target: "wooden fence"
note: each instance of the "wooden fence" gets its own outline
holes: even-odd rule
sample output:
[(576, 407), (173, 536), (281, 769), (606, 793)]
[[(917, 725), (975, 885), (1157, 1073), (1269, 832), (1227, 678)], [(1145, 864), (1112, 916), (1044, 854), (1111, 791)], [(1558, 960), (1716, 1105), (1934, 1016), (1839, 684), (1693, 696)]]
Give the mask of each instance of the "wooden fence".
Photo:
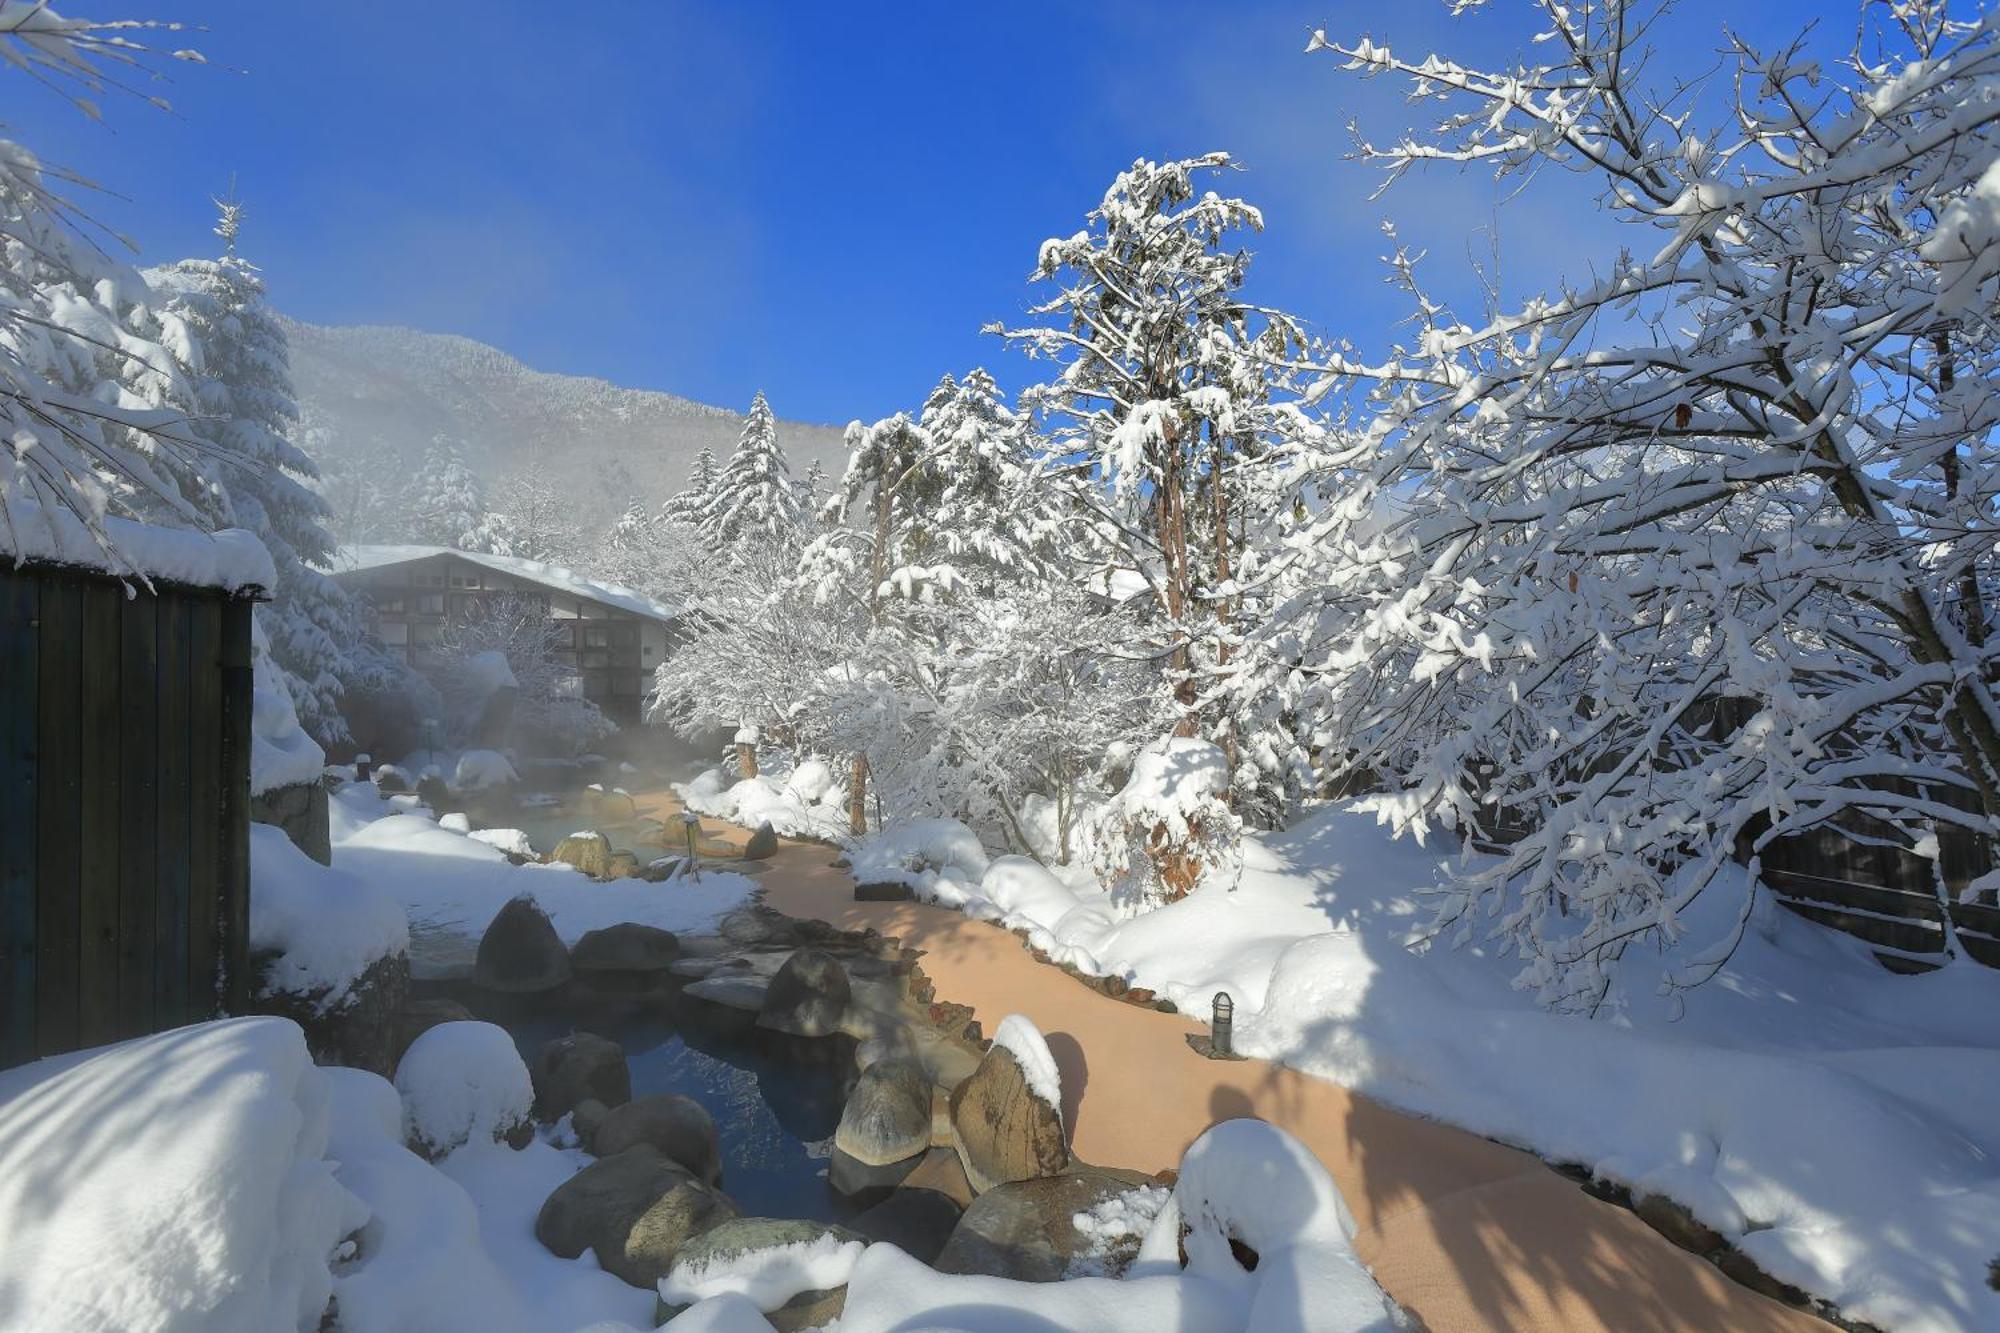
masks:
[(71, 569), (0, 565), (0, 1067), (200, 1020), (240, 1004), (246, 976), (251, 682), (250, 599), (213, 590), (159, 584), (152, 593)]

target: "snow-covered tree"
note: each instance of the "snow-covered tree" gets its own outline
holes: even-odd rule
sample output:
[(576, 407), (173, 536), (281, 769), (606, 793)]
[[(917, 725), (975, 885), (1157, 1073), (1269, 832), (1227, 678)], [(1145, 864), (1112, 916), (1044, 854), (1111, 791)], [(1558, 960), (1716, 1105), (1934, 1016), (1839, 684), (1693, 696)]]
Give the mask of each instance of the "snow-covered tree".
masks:
[(1716, 115), (1684, 96), (1708, 50), (1657, 59), (1645, 44), (1655, 5), (1545, 2), (1539, 65), (1488, 70), (1437, 55), (1411, 60), (1365, 41), (1316, 43), (1362, 73), (1406, 76), (1422, 96), (1449, 104), (1434, 132), (1361, 152), (1397, 173), (1436, 159), (1522, 173), (1545, 163), (1595, 175), (1603, 208), (1631, 228), (1632, 249), (1596, 259), (1594, 280), (1467, 322), (1421, 288), (1406, 253), (1392, 269), (1415, 304), (1414, 335), (1381, 361), (1335, 356), (1328, 371), (1354, 413), (1326, 459), (1326, 509), (1313, 519), (1314, 586), (1280, 628), (1268, 683), (1287, 707), (1312, 714), (1331, 760), (1382, 773), (1392, 790), (1378, 803), (1399, 829), (1478, 828), (1498, 808), (1528, 826), (1504, 856), (1454, 878), (1437, 925), (1451, 939), (1493, 930), (1527, 960), (1518, 981), (1555, 1005), (1592, 1009), (1606, 998), (1615, 960), (1635, 946), (1670, 950), (1669, 989), (1709, 977), (1739, 939), (1752, 899), (1723, 936), (1683, 942), (1683, 916), (1741, 854), (1754, 884), (1771, 840), (1831, 822), (1936, 859), (1941, 837), (2000, 833), (2000, 648), (1992, 618), (2000, 470), (1991, 435), (2000, 411), (2000, 31), (1988, 15), (1957, 22), (1940, 2), (1874, 8), (1884, 32), (1837, 69), (1726, 36), (1735, 98)]
[[(21, 144), (0, 139), (0, 441), (0, 551), (47, 545), (55, 514), (78, 519), (115, 570), (132, 568), (103, 525), (107, 514), (137, 515), (179, 525), (213, 526), (214, 514), (187, 501), (176, 479), (194, 472), (200, 447), (187, 429), (182, 408), (190, 392), (167, 349), (183, 336), (175, 323), (148, 309), (149, 293), (138, 275), (85, 238), (93, 223), (63, 191), (75, 178), (48, 170)], [(0, 5), (0, 58), (94, 117), (105, 90), (124, 91), (133, 73), (149, 71), (153, 53), (134, 36), (141, 30), (175, 25), (65, 17), (41, 4)], [(193, 52), (174, 52), (174, 58), (199, 59)]]
[(1226, 153), (1160, 164), (1141, 159), (1115, 179), (1081, 232), (1043, 242), (1034, 276), (1059, 288), (1030, 312), (1058, 322), (997, 331), (1033, 356), (1059, 362), (1059, 376), (1022, 392), (1021, 402), (1049, 423), (1049, 475), (1066, 486), (1077, 515), (1066, 527), (1074, 563), (1098, 566), (1101, 583), (1120, 575), (1144, 582), (1153, 602), (1155, 650), (1178, 701), (1175, 734), (1207, 736), (1235, 749), (1230, 713), (1215, 703), (1214, 677), (1228, 674), (1240, 639), (1241, 587), (1257, 575), (1246, 535), (1267, 526), (1278, 489), (1258, 483), (1255, 475), (1282, 458), (1284, 443), (1301, 428), (1297, 406), (1274, 395), (1290, 374), (1304, 337), (1290, 316), (1252, 304), (1241, 292), (1251, 257), (1238, 238), (1263, 226), (1260, 213), (1248, 203), (1197, 188), (1199, 175), (1230, 167)]
[(512, 475), (494, 488), (484, 510), (457, 544), (464, 549), (549, 562), (565, 562), (575, 559), (581, 548), (578, 519), (558, 487), (536, 473)]
[(267, 302), (258, 269), (234, 253), (243, 208), (227, 201), (217, 230), (227, 251), (220, 260), (188, 259), (146, 274), (167, 311), (186, 330), (180, 367), (193, 392), (189, 429), (201, 447), (200, 462), (217, 498), (218, 519), (254, 532), (272, 555), (278, 582), (257, 612), (277, 667), (282, 671), (301, 724), (322, 744), (346, 739), (340, 708), (346, 647), (358, 638), (354, 610), (343, 591), (327, 576), (334, 554), (329, 507), (312, 485), (318, 474), (314, 463), (294, 442), (298, 429), (286, 335)]
[(410, 538), (419, 543), (452, 547), (493, 542), (496, 534), (479, 531), (487, 511), (480, 482), (464, 462), (461, 445), (442, 433), (433, 438), (415, 479), (409, 503)]
[(777, 435), (775, 418), (761, 391), (753, 399), (738, 446), (716, 480), (709, 505), (701, 519), (701, 530), (715, 545), (725, 545), (749, 536), (789, 542), (798, 532), (801, 515), (799, 496)]
[(668, 499), (662, 506), (661, 517), (666, 521), (698, 527), (713, 503), (718, 473), (718, 467), (712, 450), (704, 446), (697, 457), (689, 475), (687, 485)]

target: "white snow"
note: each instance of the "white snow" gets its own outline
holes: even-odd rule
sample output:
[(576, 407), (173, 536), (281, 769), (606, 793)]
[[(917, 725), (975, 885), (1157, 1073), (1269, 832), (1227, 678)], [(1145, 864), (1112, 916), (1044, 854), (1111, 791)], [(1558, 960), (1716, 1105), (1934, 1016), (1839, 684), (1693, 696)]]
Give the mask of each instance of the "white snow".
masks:
[(976, 897), (978, 887), (990, 863), (977, 835), (964, 823), (947, 817), (897, 821), (856, 842), (850, 850), (851, 874), (858, 883), (896, 883), (909, 885), (921, 898), (950, 907), (962, 906)]
[(518, 774), (506, 756), (497, 751), (486, 749), (467, 750), (458, 757), (452, 782), (453, 789), (460, 791), (478, 791), (493, 787), (513, 784), (519, 781)]
[(437, 821), (439, 828), (458, 833), (467, 834), (472, 834), (470, 818), (467, 814), (455, 812), (444, 814), (438, 817)]
[(202, 1024), (0, 1072), (0, 1322), (10, 1329), (95, 1333), (264, 1333), (317, 1330), (333, 1284), (328, 1264), (338, 1244), (368, 1218), (360, 1202), (337, 1182), (328, 1156), (328, 1092), (295, 1024), (276, 1018), (248, 1018)]
[[(335, 867), (369, 881), (399, 903), (424, 939), (451, 938), (463, 945), (475, 942), (507, 900), (524, 893), (535, 897), (565, 941), (572, 944), (587, 931), (630, 921), (682, 933), (701, 933), (750, 896), (756, 885), (744, 875), (712, 870), (667, 892), (639, 878), (597, 882), (562, 863), (514, 866), (494, 843), (506, 841), (504, 829), (486, 839), (445, 829), (424, 814), (406, 812), (407, 797), (381, 798), (366, 784), (352, 784), (335, 793), (330, 812)], [(431, 976), (423, 959), (413, 950), (413, 970)]]
[(293, 699), (281, 669), (273, 658), (262, 622), (252, 617), (253, 698), (252, 705), (250, 788), (253, 796), (281, 787), (320, 780), (326, 762), (323, 749), (300, 727)]
[[(1053, 1283), (1020, 1282), (991, 1277), (938, 1274), (895, 1246), (879, 1242), (865, 1250), (851, 1277), (841, 1327), (863, 1330), (950, 1330), (954, 1333), (1021, 1333), (1022, 1329), (1085, 1330), (1097, 1333), (1248, 1333), (1236, 1290), (1200, 1277), (1153, 1275), (1125, 1279), (1085, 1278)], [(1347, 1333), (1324, 1324), (1325, 1333)]]
[(313, 996), (322, 1013), (347, 1002), (352, 984), (376, 961), (406, 951), (409, 939), (407, 919), (400, 905), (374, 885), (339, 868), (323, 866), (300, 851), (278, 827), (253, 823), (250, 828), (250, 947), (253, 953), (276, 953), (262, 975), (266, 993), (283, 992)]
[[(1351, 807), (1319, 810), (1287, 831), (1245, 839), (1239, 887), (1204, 886), (1181, 901), (1126, 919), (1102, 890), (1072, 887), (1017, 857), (998, 858), (965, 910), (1020, 929), (1058, 961), (1150, 988), (1203, 1016), (1217, 990), (1235, 999), (1237, 1048), (1331, 1079), (1384, 1101), (1679, 1200), (1768, 1272), (1885, 1329), (1964, 1330), (2000, 1326), (2000, 1295), (1986, 1286), (1986, 1266), (2000, 1251), (2000, 1123), (1977, 1109), (2000, 1104), (2000, 1037), (1984, 1017), (2000, 1010), (2000, 972), (1967, 964), (1917, 978), (1887, 973), (1857, 943), (1764, 902), (1750, 932), (1716, 980), (1686, 995), (1684, 1011), (1645, 997), (1600, 1020), (1552, 1014), (1510, 984), (1519, 962), (1487, 946), (1418, 948), (1442, 857), (1389, 834)], [(1685, 926), (1714, 929), (1700, 914), (1734, 912), (1725, 885), (1705, 894)], [(1631, 996), (1647, 997), (1647, 957), (1634, 957)]]
[(817, 759), (806, 759), (795, 766), (785, 781), (785, 786), (803, 801), (809, 803), (820, 800), (835, 784), (834, 774), (827, 764)]
[(1988, 166), (1971, 189), (1945, 206), (1931, 235), (1918, 247), (1920, 256), (1939, 267), (1940, 285), (1934, 308), (1941, 314), (1953, 314), (1978, 302), (1982, 286), (2000, 270), (2000, 161)]
[(536, 853), (528, 836), (523, 830), (507, 828), (471, 830), (471, 838), (506, 853), (532, 858)]
[(473, 1020), (439, 1023), (420, 1034), (399, 1062), (393, 1082), (402, 1102), (404, 1141), (434, 1160), (467, 1143), (497, 1141), (529, 1120), (534, 1094), (529, 1074), (508, 1032), (492, 1024)]
[(16, 564), (26, 561), (44, 562), (180, 584), (236, 591), (273, 588), (277, 577), (270, 556), (260, 541), (249, 531), (231, 528), (209, 534), (186, 528), (168, 528), (108, 515), (101, 521), (114, 550), (108, 554), (79, 518), (66, 510), (52, 509), (12, 494), (0, 511), (0, 557)]
[(711, 769), (675, 789), (689, 810), (754, 829), (767, 821), (780, 836), (836, 839), (846, 833), (845, 791), (828, 782), (810, 796), (786, 780), (763, 774), (728, 785), (722, 770)]
[[(1105, 1199), (1092, 1207), (1072, 1215), (1072, 1226), (1087, 1243), (1070, 1261), (1064, 1277), (1120, 1276), (1172, 1194), (1165, 1186), (1143, 1185)], [(1127, 1251), (1120, 1262), (1120, 1250)]]
[(1008, 1051), (1021, 1067), (1030, 1091), (1061, 1115), (1061, 1085), (1059, 1069), (1041, 1033), (1029, 1019), (1019, 1014), (1008, 1014), (999, 1024), (992, 1038), (994, 1046)]
[(832, 1289), (846, 1284), (865, 1247), (862, 1241), (842, 1241), (833, 1234), (823, 1234), (814, 1240), (712, 1257), (706, 1264), (679, 1263), (657, 1284), (662, 1298), (671, 1304), (690, 1304), (727, 1293), (740, 1295), (761, 1311), (772, 1311), (803, 1292)]
[(678, 609), (624, 585), (593, 581), (563, 567), (525, 558), (422, 545), (365, 544), (340, 546), (333, 565), (336, 572), (368, 570), (443, 556), (459, 558), (555, 590), (659, 621), (670, 622), (680, 614)]

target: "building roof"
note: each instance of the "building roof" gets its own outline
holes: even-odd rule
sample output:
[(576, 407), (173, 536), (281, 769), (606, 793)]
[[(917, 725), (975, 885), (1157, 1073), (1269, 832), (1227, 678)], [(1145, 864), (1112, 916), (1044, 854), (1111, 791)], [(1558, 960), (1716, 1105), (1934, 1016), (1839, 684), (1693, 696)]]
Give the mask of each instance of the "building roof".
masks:
[(109, 574), (115, 577), (222, 589), (234, 593), (270, 589), (276, 581), (272, 560), (262, 543), (250, 532), (234, 528), (211, 532), (161, 526), (108, 515), (102, 520), (102, 541), (72, 512), (43, 506), (22, 497), (0, 495), (0, 564), (45, 563)]
[(336, 553), (333, 570), (335, 576), (394, 566), (442, 556), (454, 557), (562, 592), (662, 622), (673, 621), (681, 614), (677, 608), (623, 585), (590, 580), (562, 567), (524, 558), (460, 550), (452, 547), (398, 544), (343, 545)]

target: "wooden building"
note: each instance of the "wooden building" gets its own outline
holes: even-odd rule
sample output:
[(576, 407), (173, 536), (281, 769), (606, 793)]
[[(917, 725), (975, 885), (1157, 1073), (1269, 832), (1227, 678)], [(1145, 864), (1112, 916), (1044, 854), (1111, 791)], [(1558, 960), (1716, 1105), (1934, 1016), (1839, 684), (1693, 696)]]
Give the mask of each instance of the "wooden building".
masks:
[(567, 570), (538, 561), (421, 545), (358, 545), (341, 548), (333, 578), (364, 601), (366, 627), (392, 653), (420, 668), (425, 666), (447, 623), (475, 612), (479, 600), (504, 596), (528, 598), (543, 607), (560, 631), (557, 660), (573, 672), (579, 692), (621, 726), (638, 724), (654, 671), (666, 657), (678, 610), (628, 588), (586, 580)]
[[(269, 578), (270, 562), (260, 546), (129, 526), (132, 543), (148, 582), (81, 566), (95, 549), (75, 532), (57, 532), (53, 551), (0, 554), (0, 1067), (178, 1026), (244, 1007), (247, 976), (253, 602)], [(159, 558), (157, 571), (143, 569), (146, 553)]]

